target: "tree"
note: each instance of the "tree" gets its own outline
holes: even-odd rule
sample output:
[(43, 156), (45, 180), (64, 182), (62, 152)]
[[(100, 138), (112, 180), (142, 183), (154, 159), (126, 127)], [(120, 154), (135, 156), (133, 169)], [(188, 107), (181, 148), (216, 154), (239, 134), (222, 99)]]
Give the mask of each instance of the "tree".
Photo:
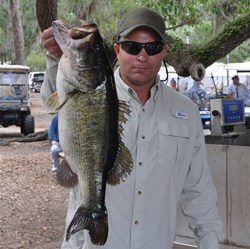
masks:
[(15, 54), (15, 64), (25, 65), (24, 47), (24, 40), (23, 27), (21, 17), (20, 7), (19, 0), (10, 0), (10, 6), (9, 4), (10, 9), (12, 25), (13, 33), (14, 44)]
[(44, 53), (42, 51), (38, 51), (32, 50), (31, 51), (26, 60), (26, 64), (33, 70), (31, 71), (44, 71), (44, 66), (46, 63)]
[[(238, 0), (237, 4), (232, 0), (183, 0), (155, 1), (146, 0), (142, 1), (126, 1), (121, 8), (116, 7), (116, 21), (129, 9), (133, 7), (144, 6), (154, 9), (161, 13), (165, 18), (171, 32), (166, 35), (167, 42), (169, 46), (169, 51), (165, 59), (169, 65), (174, 67), (179, 76), (188, 77), (190, 74), (193, 79), (200, 80), (204, 77), (205, 69), (214, 62), (224, 57), (230, 52), (236, 48), (250, 37), (250, 31), (249, 0)], [(112, 27), (112, 20), (114, 20), (114, 16), (112, 12), (112, 6), (116, 6), (121, 1), (111, 0), (102, 2), (102, 4), (98, 4), (97, 1), (88, 1), (85, 6), (92, 4), (92, 9), (96, 10), (95, 18), (98, 20), (102, 19), (99, 25), (105, 29)], [(173, 35), (175, 30), (182, 28), (181, 34), (187, 34), (187, 28), (197, 27), (201, 30), (207, 26), (210, 28), (207, 33), (211, 36), (211, 31), (213, 35), (211, 39), (202, 33), (206, 40), (201, 44), (187, 44), (180, 38)], [(115, 57), (113, 52), (112, 45), (115, 39), (115, 34), (111, 35), (109, 29), (109, 54), (112, 62)], [(38, 14), (44, 19), (48, 18), (45, 12)], [(50, 9), (49, 5), (46, 9)], [(75, 17), (80, 19), (80, 16)]]
[[(36, 10), (37, 20), (41, 31), (43, 31), (47, 28), (51, 26), (52, 22), (53, 21), (57, 19), (57, 0), (37, 0), (36, 3)], [(44, 12), (46, 12), (46, 18), (44, 18)]]
[(230, 52), (250, 37), (250, 16), (242, 16), (227, 24), (224, 28), (215, 38), (203, 45), (195, 46), (190, 46), (192, 45), (182, 43), (181, 41), (176, 39), (174, 40), (168, 39), (170, 46), (170, 50), (166, 58), (167, 62), (172, 65), (175, 69), (178, 75), (186, 77), (191, 75), (193, 79), (201, 80), (204, 76), (205, 68), (209, 66), (216, 61), (226, 56)]
[(8, 61), (8, 58), (12, 56), (10, 56), (11, 53), (10, 48), (10, 44), (12, 43), (6, 43), (5, 41), (10, 39), (8, 35), (9, 34), (8, 30), (11, 28), (8, 21), (8, 15), (9, 17), (8, 10), (9, 10), (8, 6), (4, 6), (2, 3), (0, 10), (0, 64), (2, 64)]

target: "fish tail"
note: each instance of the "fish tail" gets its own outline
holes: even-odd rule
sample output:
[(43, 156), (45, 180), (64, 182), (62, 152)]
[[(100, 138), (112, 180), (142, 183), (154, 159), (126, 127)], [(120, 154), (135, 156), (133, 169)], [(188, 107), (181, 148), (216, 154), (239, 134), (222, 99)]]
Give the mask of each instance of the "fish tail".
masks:
[(57, 172), (56, 177), (58, 183), (62, 186), (67, 188), (71, 188), (75, 187), (78, 183), (78, 179), (77, 175), (73, 172), (65, 159), (63, 159)]
[(66, 241), (68, 241), (72, 235), (79, 231), (84, 229), (89, 230), (89, 232), (90, 238), (92, 243), (96, 245), (104, 245), (107, 239), (108, 233), (108, 225), (107, 212), (105, 207), (102, 211), (91, 212), (87, 210), (83, 207), (81, 205), (76, 212), (74, 217), (71, 222), (67, 230), (66, 237)]

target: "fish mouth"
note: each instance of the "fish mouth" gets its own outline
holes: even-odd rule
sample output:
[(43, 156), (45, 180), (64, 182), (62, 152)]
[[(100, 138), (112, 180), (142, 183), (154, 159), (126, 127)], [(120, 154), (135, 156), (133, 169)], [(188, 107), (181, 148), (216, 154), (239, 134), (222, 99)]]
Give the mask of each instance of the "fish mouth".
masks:
[(73, 39), (80, 39), (84, 38), (90, 34), (95, 33), (97, 30), (97, 25), (94, 23), (86, 25), (85, 25), (78, 27), (71, 28), (69, 31), (69, 36)]

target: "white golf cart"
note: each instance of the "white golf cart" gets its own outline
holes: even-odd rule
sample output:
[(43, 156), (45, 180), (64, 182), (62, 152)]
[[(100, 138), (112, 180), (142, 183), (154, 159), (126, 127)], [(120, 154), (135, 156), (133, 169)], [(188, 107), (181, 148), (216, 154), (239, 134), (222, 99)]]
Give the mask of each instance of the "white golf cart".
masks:
[(19, 65), (0, 65), (0, 126), (5, 127), (14, 125), (19, 126), (22, 134), (26, 135), (34, 133), (34, 118), (31, 114), (30, 108), (29, 83), (29, 76), (30, 68), (25, 66)]

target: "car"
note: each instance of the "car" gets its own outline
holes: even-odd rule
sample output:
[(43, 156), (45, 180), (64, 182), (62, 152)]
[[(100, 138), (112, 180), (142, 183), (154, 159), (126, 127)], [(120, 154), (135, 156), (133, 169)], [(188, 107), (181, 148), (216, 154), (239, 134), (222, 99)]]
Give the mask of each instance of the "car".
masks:
[(29, 83), (29, 76), (30, 68), (25, 66), (19, 65), (0, 65), (0, 126), (5, 127), (15, 125), (20, 127), (21, 134), (27, 135), (33, 133), (34, 133), (34, 118), (31, 114), (30, 106)]
[(30, 72), (29, 77), (29, 87), (30, 91), (35, 92), (40, 92), (41, 87), (44, 80), (44, 78), (45, 72)]

